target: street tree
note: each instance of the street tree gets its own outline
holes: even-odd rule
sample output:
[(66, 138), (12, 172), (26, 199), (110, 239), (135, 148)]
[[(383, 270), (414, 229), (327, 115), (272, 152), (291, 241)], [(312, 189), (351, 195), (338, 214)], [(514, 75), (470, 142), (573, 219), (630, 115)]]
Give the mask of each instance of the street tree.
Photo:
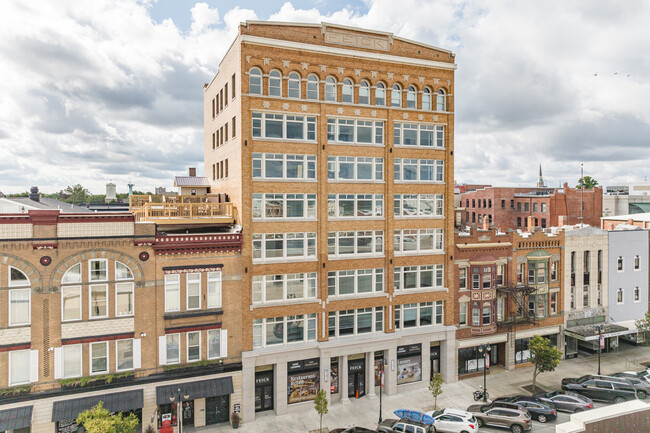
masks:
[(316, 411), (319, 415), (320, 419), (319, 433), (323, 432), (322, 431), (322, 421), (323, 415), (328, 413), (328, 406), (327, 395), (325, 391), (321, 389), (318, 392), (314, 401), (314, 406)]
[(562, 357), (562, 352), (555, 347), (550, 345), (549, 340), (538, 335), (535, 335), (529, 342), (528, 347), (530, 354), (530, 362), (532, 362), (534, 367), (533, 376), (533, 392), (537, 392), (536, 383), (537, 375), (541, 373), (554, 371), (559, 364)]
[(638, 331), (642, 333), (643, 337), (643, 344), (650, 345), (649, 336), (650, 338), (650, 313), (646, 312), (644, 318), (635, 320), (635, 323)]
[(592, 189), (597, 186), (599, 185), (598, 181), (590, 176), (585, 176), (581, 178), (580, 178), (577, 185), (576, 186), (577, 189), (581, 189), (584, 186), (585, 189)]
[(441, 374), (436, 372), (432, 377), (428, 388), (432, 395), (434, 399), (434, 410), (437, 410), (437, 400), (438, 396), (442, 394), (443, 392), (442, 386), (444, 382)]
[(132, 413), (125, 417), (122, 413), (112, 414), (103, 406), (103, 402), (100, 401), (97, 405), (90, 409), (80, 413), (76, 420), (77, 424), (82, 425), (87, 433), (134, 433), (136, 428), (139, 423), (137, 416)]

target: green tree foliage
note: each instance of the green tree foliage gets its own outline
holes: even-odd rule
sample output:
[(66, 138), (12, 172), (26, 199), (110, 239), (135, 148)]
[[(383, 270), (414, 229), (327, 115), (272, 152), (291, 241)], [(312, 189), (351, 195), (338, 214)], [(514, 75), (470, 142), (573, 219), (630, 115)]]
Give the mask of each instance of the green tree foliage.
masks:
[(434, 409), (437, 410), (437, 400), (438, 396), (442, 394), (443, 392), (442, 386), (444, 382), (441, 373), (435, 373), (432, 377), (428, 388), (432, 395), (434, 399)]
[(322, 432), (322, 419), (323, 415), (328, 413), (328, 406), (327, 395), (325, 391), (321, 389), (317, 394), (314, 403), (315, 410), (319, 414), (320, 418), (320, 423), (319, 432)]
[(537, 375), (541, 373), (554, 371), (561, 361), (562, 356), (562, 352), (555, 347), (550, 345), (549, 340), (538, 335), (535, 335), (529, 342), (528, 347), (530, 354), (530, 361), (534, 364), (533, 381), (533, 391), (536, 391), (536, 383)]
[(103, 407), (103, 402), (100, 401), (96, 406), (89, 410), (84, 411), (80, 413), (76, 420), (77, 424), (83, 425), (87, 433), (134, 433), (139, 422), (136, 416), (132, 413), (125, 417), (121, 414), (111, 414), (108, 410)]
[(62, 196), (66, 196), (68, 197), (62, 200), (69, 203), (77, 204), (82, 203), (86, 203), (88, 199), (89, 191), (81, 185), (79, 184), (73, 186), (69, 186), (64, 190), (62, 192)]
[(585, 189), (592, 189), (597, 186), (599, 185), (598, 181), (595, 179), (589, 176), (583, 176), (585, 177), (581, 178), (576, 186), (577, 189), (581, 189), (584, 186)]
[(643, 333), (643, 344), (650, 345), (650, 313), (646, 313), (644, 318), (636, 320), (635, 322), (638, 331)]

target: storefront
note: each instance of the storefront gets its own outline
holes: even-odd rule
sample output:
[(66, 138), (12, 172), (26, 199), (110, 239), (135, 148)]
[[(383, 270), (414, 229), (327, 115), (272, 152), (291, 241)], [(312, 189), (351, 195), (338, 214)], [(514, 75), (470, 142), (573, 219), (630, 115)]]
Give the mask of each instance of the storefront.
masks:
[(143, 390), (135, 390), (73, 399), (53, 402), (52, 421), (55, 423), (56, 433), (82, 433), (86, 430), (75, 421), (80, 413), (93, 408), (102, 400), (105, 409), (112, 413), (121, 413), (125, 415), (131, 413), (135, 414), (139, 421), (138, 432), (141, 428), (143, 400)]
[(384, 351), (375, 351), (374, 354), (374, 386), (378, 388), (381, 384), (381, 377), (380, 372), (385, 369), (386, 363)]
[(156, 396), (158, 423), (158, 428), (162, 427), (163, 422), (169, 420), (174, 428), (178, 425), (178, 406), (180, 401), (182, 425), (199, 427), (216, 424), (229, 422), (230, 416), (230, 396), (233, 392), (232, 377), (225, 377), (202, 381), (188, 382), (156, 387)]
[[(458, 374), (461, 375), (482, 372), (485, 367), (485, 355), (478, 350), (478, 346), (463, 348), (458, 349)], [(489, 354), (489, 365), (497, 365), (499, 361), (499, 349), (497, 344), (491, 344)]]
[(0, 410), (0, 433), (31, 433), (31, 427), (33, 406), (25, 406), (16, 408), (4, 410)]
[(255, 373), (255, 411), (259, 412), (273, 409), (273, 397), (274, 393), (273, 378), (274, 371), (273, 370), (273, 366), (266, 366), (258, 369)]
[(359, 398), (365, 395), (366, 389), (366, 378), (365, 357), (364, 353), (359, 355), (352, 355), (348, 357), (348, 398)]
[(291, 404), (314, 400), (320, 388), (319, 358), (313, 358), (311, 359), (287, 362), (287, 403)]
[(330, 374), (330, 394), (338, 394), (339, 390), (339, 358), (331, 358), (330, 369), (331, 373)]
[(570, 327), (565, 330), (565, 336), (567, 347), (571, 344), (577, 346), (575, 352), (580, 351), (593, 354), (598, 352), (599, 342), (599, 337), (602, 336), (603, 340), (603, 346), (600, 350), (604, 353), (618, 350), (619, 337), (630, 334), (630, 329), (616, 324), (608, 323), (601, 324), (595, 324)]
[[(530, 358), (529, 343), (532, 337), (526, 338), (520, 338), (515, 340), (515, 364), (520, 364), (530, 362)], [(549, 334), (547, 335), (540, 335), (544, 338), (548, 340), (550, 345), (557, 348), (558, 344), (558, 338), (559, 334)]]
[(399, 346), (397, 348), (397, 385), (417, 382), (422, 380), (422, 365), (421, 344), (411, 344), (413, 345)]
[(432, 342), (430, 346), (430, 378), (432, 378), (435, 374), (440, 373), (440, 342)]

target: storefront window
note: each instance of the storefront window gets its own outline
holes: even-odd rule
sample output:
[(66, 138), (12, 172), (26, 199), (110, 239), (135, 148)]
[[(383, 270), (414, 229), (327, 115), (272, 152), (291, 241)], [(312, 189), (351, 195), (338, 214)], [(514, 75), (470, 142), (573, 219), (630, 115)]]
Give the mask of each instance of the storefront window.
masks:
[(421, 346), (420, 344), (413, 344), (415, 345), (401, 346), (397, 346), (397, 385), (414, 382), (422, 381), (422, 369)]
[(385, 367), (384, 351), (378, 351), (374, 353), (375, 366), (374, 364), (375, 382), (376, 387), (381, 385), (381, 378), (380, 373)]
[(287, 365), (287, 384), (288, 404), (298, 403), (305, 401), (314, 400), (319, 390), (320, 385), (319, 362), (319, 358), (315, 358), (306, 360), (290, 362)]
[(530, 352), (528, 349), (528, 344), (531, 338), (526, 338), (520, 339), (515, 340), (515, 363), (518, 364), (524, 363), (529, 361), (530, 357)]
[[(483, 371), (484, 367), (484, 355), (479, 352), (477, 347), (472, 347), (468, 348), (463, 348), (458, 350), (458, 375), (473, 373)], [(496, 344), (493, 344), (489, 353), (490, 365), (498, 364), (498, 349)]]
[(336, 358), (331, 360), (331, 372), (330, 376), (331, 376), (330, 388), (331, 394), (335, 394), (339, 392), (339, 365), (338, 358)]

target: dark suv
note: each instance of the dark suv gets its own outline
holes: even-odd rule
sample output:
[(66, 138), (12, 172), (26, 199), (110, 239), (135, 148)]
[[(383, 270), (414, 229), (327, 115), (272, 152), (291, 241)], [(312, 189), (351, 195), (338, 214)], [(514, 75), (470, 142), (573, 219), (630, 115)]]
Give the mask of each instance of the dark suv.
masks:
[(543, 423), (557, 419), (557, 413), (552, 403), (544, 402), (538, 398), (533, 396), (515, 395), (516, 396), (505, 397), (501, 397), (494, 400), (494, 403), (498, 403), (502, 402), (513, 403), (520, 405), (527, 409), (532, 419)]
[(575, 379), (563, 379), (562, 384), (562, 389), (575, 392), (595, 400), (618, 403), (637, 398), (636, 391), (633, 385), (627, 382), (622, 381), (608, 380), (601, 378), (596, 379), (591, 375)]
[(618, 379), (625, 379), (634, 386), (637, 392), (637, 397), (642, 400), (645, 400), (648, 395), (650, 395), (650, 384), (643, 379), (636, 376), (632, 377), (627, 375), (624, 373), (616, 373), (611, 376)]

